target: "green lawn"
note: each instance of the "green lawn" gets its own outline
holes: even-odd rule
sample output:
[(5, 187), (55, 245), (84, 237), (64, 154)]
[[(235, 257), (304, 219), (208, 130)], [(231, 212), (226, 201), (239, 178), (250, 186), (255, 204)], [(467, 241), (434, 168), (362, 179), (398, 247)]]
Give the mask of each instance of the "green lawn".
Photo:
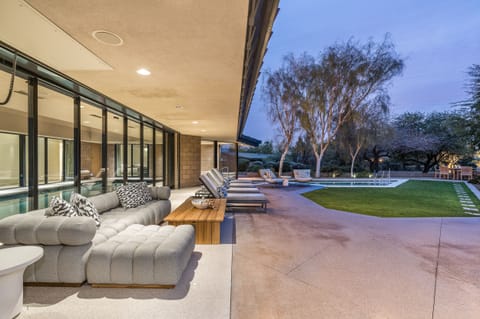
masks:
[[(302, 194), (307, 198), (327, 208), (350, 212), (383, 217), (467, 217), (472, 215), (464, 214), (458, 198), (454, 188), (454, 183), (447, 182), (425, 181), (409, 181), (395, 188), (327, 188)], [(475, 205), (479, 208), (480, 202), (472, 192), (463, 183), (459, 183), (469, 195)]]

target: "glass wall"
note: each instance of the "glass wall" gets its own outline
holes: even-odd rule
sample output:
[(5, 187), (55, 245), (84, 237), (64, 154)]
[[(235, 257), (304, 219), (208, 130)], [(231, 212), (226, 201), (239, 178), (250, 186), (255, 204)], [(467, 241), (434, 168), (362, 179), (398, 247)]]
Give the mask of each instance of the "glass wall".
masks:
[[(22, 78), (16, 77), (12, 95), (10, 101), (5, 105), (0, 106), (0, 152), (1, 156), (0, 175), (0, 218), (13, 214), (25, 212), (28, 208), (27, 169), (28, 165), (26, 153), (26, 137), (28, 134), (28, 86), (26, 81)], [(4, 100), (8, 93), (10, 78), (10, 74), (0, 70), (0, 99)]]
[[(0, 219), (6, 216), (48, 206), (52, 196), (58, 196), (68, 201), (71, 193), (79, 189), (83, 195), (92, 196), (102, 192), (114, 190), (115, 186), (127, 181), (137, 181), (142, 178), (150, 184), (163, 185), (165, 164), (173, 182), (175, 161), (174, 133), (155, 129), (149, 124), (130, 119), (124, 123), (124, 115), (110, 109), (106, 113), (107, 130), (103, 133), (104, 113), (102, 102), (91, 102), (76, 93), (55, 88), (32, 75), (25, 75), (26, 70), (20, 70), (15, 80), (12, 97), (7, 105), (0, 106)], [(8, 94), (10, 75), (0, 69), (0, 101)], [(169, 158), (165, 159), (163, 140), (166, 132), (170, 137)], [(38, 82), (38, 99), (29, 101), (29, 93), (33, 92)], [(29, 189), (28, 180), (29, 173), (37, 179)], [(80, 140), (75, 142), (75, 128), (78, 124)], [(33, 124), (30, 131), (28, 117), (30, 110)], [(29, 155), (29, 150), (37, 144), (37, 151)], [(20, 76), (31, 77), (30, 85)], [(75, 106), (76, 97), (80, 101), (79, 110)], [(124, 128), (129, 133), (124, 142)], [(5, 60), (0, 59), (1, 67), (5, 67)], [(36, 122), (38, 133), (33, 136)], [(79, 111), (79, 117), (75, 116), (75, 110)], [(80, 176), (75, 176), (77, 167)], [(37, 106), (38, 117), (34, 117)], [(108, 143), (102, 145), (104, 137)], [(80, 146), (80, 153), (74, 148)], [(125, 169), (127, 180), (123, 179)], [(29, 167), (29, 159), (34, 162)], [(29, 140), (30, 133), (33, 138)], [(38, 187), (34, 187), (38, 181)], [(74, 182), (79, 181), (79, 185)]]
[(219, 146), (219, 168), (222, 172), (222, 173), (231, 177), (235, 177), (237, 168), (237, 151), (236, 144), (232, 143), (220, 143)]
[(158, 187), (164, 185), (163, 170), (163, 163), (164, 159), (163, 150), (163, 132), (160, 130), (156, 130), (155, 133), (155, 144), (156, 142), (154, 161), (156, 176), (155, 183)]
[(107, 191), (112, 191), (115, 185), (123, 184), (123, 116), (111, 112), (107, 112), (107, 188), (106, 186)]
[(39, 143), (38, 142), (39, 175), (38, 179), (39, 185), (39, 208), (48, 207), (50, 199), (54, 196), (58, 196), (68, 201), (71, 193), (74, 189), (73, 175), (74, 157), (73, 145), (74, 129), (74, 109), (73, 98), (50, 89), (43, 86), (38, 86), (38, 127)]
[(14, 188), (20, 186), (20, 169), (19, 165), (20, 153), (20, 134), (4, 133), (0, 133), (0, 153), (2, 157), (0, 168), (0, 189), (9, 188)]
[(143, 150), (143, 177), (147, 184), (153, 184), (153, 172), (154, 162), (153, 145), (154, 131), (152, 127), (144, 125), (143, 130), (144, 128), (143, 139), (144, 137)]
[(127, 156), (127, 177), (129, 181), (139, 181), (140, 179), (141, 162), (140, 159), (141, 146), (140, 141), (140, 124), (132, 120), (128, 120), (128, 133)]
[(85, 196), (91, 196), (102, 193), (103, 188), (103, 176), (105, 169), (102, 165), (102, 128), (103, 124), (102, 109), (89, 104), (82, 101), (80, 108), (81, 110), (81, 135), (80, 173), (81, 193)]

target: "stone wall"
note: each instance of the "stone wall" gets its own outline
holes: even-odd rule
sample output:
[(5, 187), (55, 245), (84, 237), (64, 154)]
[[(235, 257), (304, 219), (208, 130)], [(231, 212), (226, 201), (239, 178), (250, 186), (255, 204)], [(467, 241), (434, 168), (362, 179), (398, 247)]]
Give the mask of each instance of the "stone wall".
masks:
[(214, 160), (214, 147), (213, 143), (211, 144), (202, 144), (201, 147), (201, 171), (204, 172), (209, 170), (213, 168)]
[(200, 185), (199, 178), (201, 171), (201, 138), (197, 136), (181, 135), (180, 138), (180, 188), (196, 186)]

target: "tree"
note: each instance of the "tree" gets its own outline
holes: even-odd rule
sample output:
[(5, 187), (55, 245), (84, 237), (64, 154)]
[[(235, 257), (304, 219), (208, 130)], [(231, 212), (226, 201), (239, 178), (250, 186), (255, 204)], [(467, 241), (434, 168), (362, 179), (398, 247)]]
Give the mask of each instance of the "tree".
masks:
[(267, 71), (267, 77), (265, 85), (263, 87), (263, 96), (266, 103), (267, 113), (269, 118), (277, 127), (279, 135), (278, 147), (281, 153), (279, 164), (279, 170), (278, 174), (281, 176), (283, 169), (283, 164), (287, 155), (295, 134), (298, 129), (297, 108), (293, 92), (294, 73), (292, 69), (292, 64), (290, 60), (293, 56), (286, 56), (282, 67), (275, 71)]
[(395, 138), (392, 143), (392, 145), (395, 155), (405, 163), (412, 163), (421, 166), (423, 173), (429, 172), (434, 166), (446, 161), (453, 155), (464, 155), (468, 153), (471, 144), (468, 129), (465, 125), (465, 115), (460, 112), (435, 112), (428, 114), (417, 112), (415, 113), (405, 113), (397, 117), (394, 121), (394, 125), (396, 129)]
[(351, 41), (341, 44), (333, 45), (322, 52), (318, 61), (306, 53), (297, 59), (291, 57), (292, 69), (296, 71), (295, 92), (299, 107), (299, 113), (300, 123), (312, 143), (312, 148), (316, 159), (315, 176), (320, 177), (321, 162), (325, 152), (334, 139), (340, 128), (348, 121), (352, 114), (364, 105), (368, 104), (380, 94), (385, 94), (385, 87), (391, 78), (400, 73), (403, 68), (403, 61), (398, 57), (390, 40), (387, 35), (381, 44), (370, 41), (364, 45), (360, 45)]
[(468, 127), (470, 134), (472, 137), (472, 142), (478, 149), (480, 146), (480, 65), (474, 64), (469, 68), (467, 73), (469, 77), (467, 81), (466, 87), (466, 91), (469, 97), (466, 101), (462, 101), (456, 104), (464, 108), (462, 109), (467, 112), (468, 117)]
[(356, 160), (361, 150), (365, 148), (370, 143), (374, 141), (378, 127), (382, 123), (387, 121), (389, 97), (385, 95), (380, 95), (370, 103), (372, 104), (364, 104), (359, 109), (352, 112), (352, 115), (340, 129), (337, 135), (337, 140), (340, 147), (347, 152), (350, 158), (350, 173), (351, 177), (354, 177), (354, 169)]
[(293, 145), (292, 150), (292, 158), (294, 162), (302, 163), (310, 167), (312, 167), (313, 166), (315, 162), (311, 147), (310, 148), (311, 143), (305, 135), (306, 134), (300, 134), (295, 144)]
[(368, 143), (364, 150), (362, 157), (369, 165), (369, 170), (372, 172), (378, 171), (380, 168), (380, 164), (383, 158), (390, 157), (391, 144), (391, 140), (393, 135), (393, 129), (389, 122), (385, 120), (376, 122), (370, 129)]
[(273, 145), (272, 141), (266, 141), (255, 147), (242, 147), (242, 151), (245, 152), (250, 153), (269, 154), (273, 154), (274, 150), (273, 149)]

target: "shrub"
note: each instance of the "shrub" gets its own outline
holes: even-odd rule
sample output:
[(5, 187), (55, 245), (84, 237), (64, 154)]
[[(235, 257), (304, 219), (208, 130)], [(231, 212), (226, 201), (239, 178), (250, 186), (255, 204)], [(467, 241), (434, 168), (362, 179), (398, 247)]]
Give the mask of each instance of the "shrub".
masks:
[(480, 176), (477, 176), (472, 179), (468, 181), (469, 183), (474, 184), (480, 184)]
[(366, 178), (370, 177), (371, 173), (368, 171), (361, 171), (356, 173), (355, 173), (357, 178)]
[(242, 172), (247, 171), (248, 168), (250, 163), (250, 160), (242, 158), (241, 157), (238, 161), (238, 171)]
[(258, 172), (258, 170), (264, 168), (265, 166), (263, 162), (261, 161), (252, 161), (254, 162), (250, 162), (246, 170), (248, 172)]

